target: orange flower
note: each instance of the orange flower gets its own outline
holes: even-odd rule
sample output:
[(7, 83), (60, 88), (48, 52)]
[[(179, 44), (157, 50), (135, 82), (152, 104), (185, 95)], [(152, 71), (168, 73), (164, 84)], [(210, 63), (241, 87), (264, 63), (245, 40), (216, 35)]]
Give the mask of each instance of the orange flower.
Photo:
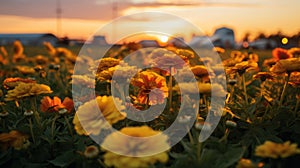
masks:
[(288, 52), (289, 51), (282, 48), (275, 48), (272, 52), (272, 54), (274, 58), (276, 61), (284, 59), (292, 58), (292, 55)]
[(62, 103), (60, 97), (54, 96), (52, 100), (49, 96), (45, 96), (41, 101), (41, 105), (40, 107), (42, 112), (58, 112), (62, 109), (66, 109), (69, 112), (71, 112), (74, 106), (73, 100), (68, 97), (66, 97)]
[(147, 103), (149, 97), (149, 104), (151, 105), (164, 103), (164, 97), (165, 99), (168, 95), (168, 89), (166, 85), (166, 79), (161, 76), (153, 72), (148, 71), (144, 71), (138, 74), (140, 75), (135, 79), (133, 80), (132, 85), (135, 86), (139, 87), (138, 99), (140, 103), (145, 104)]
[(6, 89), (12, 89), (19, 85), (21, 83), (36, 83), (36, 81), (32, 79), (25, 79), (17, 77), (15, 78), (6, 78), (3, 82), (3, 87)]
[(210, 76), (209, 75), (208, 71), (206, 67), (202, 65), (197, 65), (193, 67), (191, 67), (191, 71), (197, 76), (200, 77)]
[(8, 148), (12, 146), (13, 147), (17, 150), (25, 149), (29, 146), (30, 142), (28, 140), (28, 136), (18, 131), (13, 130), (8, 133), (1, 133), (0, 136), (0, 144), (2, 148), (2, 149), (6, 150)]

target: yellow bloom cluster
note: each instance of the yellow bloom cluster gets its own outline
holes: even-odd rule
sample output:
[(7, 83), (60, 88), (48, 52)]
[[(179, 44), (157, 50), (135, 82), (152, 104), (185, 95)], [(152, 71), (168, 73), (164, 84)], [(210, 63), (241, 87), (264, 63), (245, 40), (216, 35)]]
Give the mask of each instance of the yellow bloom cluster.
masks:
[[(139, 141), (139, 143), (132, 141), (123, 136), (121, 137), (119, 133), (113, 133), (106, 137), (103, 143), (103, 146), (108, 146), (121, 152), (130, 155), (126, 156), (121, 155), (108, 151), (104, 155), (104, 163), (109, 166), (113, 166), (117, 168), (126, 167), (148, 167), (158, 162), (165, 163), (168, 161), (168, 154), (165, 152), (149, 156), (143, 157), (129, 157), (132, 156), (138, 156), (144, 153), (151, 151), (157, 151), (157, 149), (169, 148), (169, 144), (167, 142), (168, 136), (161, 134), (160, 140), (159, 142), (155, 141), (156, 142), (150, 141)], [(151, 128), (147, 126), (142, 126), (140, 127), (126, 127), (120, 130), (121, 133), (131, 136), (138, 137), (144, 137), (156, 135), (160, 133), (160, 131), (156, 131)], [(114, 144), (114, 146), (111, 145)]]
[[(86, 103), (79, 107), (74, 117), (73, 122), (77, 134), (82, 135), (91, 135), (89, 134), (97, 135), (102, 131), (100, 130), (105, 129), (110, 128), (110, 124), (113, 124), (121, 120), (125, 119), (126, 115), (125, 113), (119, 111), (116, 106), (118, 106), (120, 110), (123, 110), (125, 107), (121, 105), (121, 100), (117, 99), (115, 99), (116, 105), (114, 102), (113, 98), (110, 96), (99, 96), (94, 100), (92, 100)], [(98, 110), (96, 109), (100, 109), (100, 113), (96, 111)], [(81, 126), (84, 125), (84, 128)]]
[(20, 83), (20, 84), (13, 89), (14, 90), (9, 90), (7, 94), (6, 93), (5, 101), (13, 101), (21, 99), (27, 97), (32, 96), (36, 96), (41, 94), (45, 94), (52, 93), (52, 91), (50, 87), (46, 85), (42, 84), (32, 83)]
[(275, 159), (280, 158), (285, 158), (300, 153), (300, 149), (297, 148), (297, 144), (291, 144), (290, 140), (282, 144), (275, 143), (270, 141), (266, 141), (265, 143), (257, 147), (256, 146), (255, 155), (257, 156), (265, 158), (271, 158)]

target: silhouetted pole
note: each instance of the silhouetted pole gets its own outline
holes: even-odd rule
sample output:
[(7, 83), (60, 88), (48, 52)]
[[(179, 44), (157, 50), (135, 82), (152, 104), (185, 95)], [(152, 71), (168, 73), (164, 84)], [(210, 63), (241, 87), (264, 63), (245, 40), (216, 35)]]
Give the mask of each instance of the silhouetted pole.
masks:
[(62, 36), (61, 35), (62, 28), (60, 27), (62, 27), (61, 18), (62, 11), (61, 7), (60, 0), (57, 0), (56, 3), (56, 24), (57, 28), (56, 26), (57, 31), (56, 29), (57, 33), (56, 31), (58, 37)]

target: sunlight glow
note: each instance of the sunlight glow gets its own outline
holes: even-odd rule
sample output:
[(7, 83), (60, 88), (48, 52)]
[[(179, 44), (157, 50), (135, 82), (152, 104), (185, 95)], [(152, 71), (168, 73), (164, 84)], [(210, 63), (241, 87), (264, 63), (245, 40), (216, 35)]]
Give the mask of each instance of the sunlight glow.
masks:
[(161, 36), (160, 35), (159, 40), (164, 43), (168, 42), (169, 38), (168, 36)]

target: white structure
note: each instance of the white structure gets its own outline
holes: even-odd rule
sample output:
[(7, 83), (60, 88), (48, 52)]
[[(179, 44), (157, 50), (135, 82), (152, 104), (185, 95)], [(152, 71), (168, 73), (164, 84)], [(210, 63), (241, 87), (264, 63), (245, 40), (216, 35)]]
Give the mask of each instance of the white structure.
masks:
[(193, 47), (208, 46), (212, 44), (215, 46), (221, 47), (224, 48), (233, 48), (236, 46), (234, 32), (233, 30), (225, 27), (224, 27), (217, 29), (211, 37), (205, 36), (197, 36), (193, 37), (193, 38), (189, 44), (189, 45)]
[(277, 45), (275, 41), (274, 40), (266, 39), (258, 39), (249, 43), (249, 47), (256, 49), (262, 49), (275, 48)]
[(0, 45), (9, 45), (13, 44), (14, 41), (18, 40), (24, 45), (43, 45), (44, 42), (50, 42), (54, 47), (59, 41), (59, 39), (54, 35), (50, 33), (47, 33), (43, 34), (0, 34)]
[(104, 46), (109, 44), (107, 42), (105, 36), (99, 35), (96, 36), (94, 36), (93, 39), (92, 43), (95, 44), (99, 45), (103, 45)]

